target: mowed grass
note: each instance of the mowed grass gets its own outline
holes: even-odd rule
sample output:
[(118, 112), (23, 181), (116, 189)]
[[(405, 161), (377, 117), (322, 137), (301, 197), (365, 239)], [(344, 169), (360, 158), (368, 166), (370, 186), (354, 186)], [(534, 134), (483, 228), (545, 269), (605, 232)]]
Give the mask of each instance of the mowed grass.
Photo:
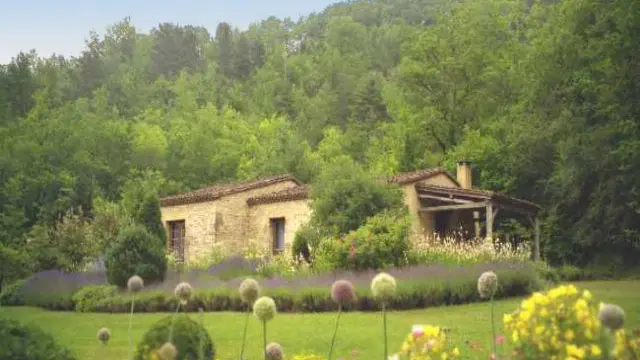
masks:
[[(128, 314), (85, 314), (69, 312), (53, 312), (27, 307), (0, 307), (0, 315), (29, 323), (35, 323), (51, 333), (61, 343), (71, 348), (80, 359), (122, 360), (127, 358), (128, 346)], [(450, 338), (460, 350), (464, 359), (487, 359), (490, 352), (491, 331), (488, 303), (422, 309), (410, 311), (390, 312), (388, 316), (389, 353), (396, 352), (414, 324), (433, 324), (450, 328)], [(268, 324), (268, 341), (280, 342), (289, 356), (302, 353), (327, 354), (337, 314), (318, 314), (280, 314)], [(382, 327), (382, 313), (367, 313), (349, 312), (342, 315), (333, 358), (358, 359), (379, 359), (383, 357)], [(627, 315), (626, 328), (640, 327), (640, 281), (599, 281), (575, 283), (577, 287), (590, 289), (598, 301), (614, 303), (623, 307)], [(204, 314), (204, 323), (216, 345), (218, 359), (239, 359), (245, 315), (238, 313), (217, 312)], [(245, 359), (262, 359), (262, 338), (261, 327), (257, 320), (251, 316), (249, 326)], [(170, 314), (160, 313), (156, 314), (134, 314), (132, 329), (133, 344), (137, 344), (147, 329), (156, 321)], [(502, 333), (502, 314), (516, 310), (522, 298), (495, 302), (497, 333)], [(96, 331), (104, 325), (112, 330), (112, 340), (106, 349), (96, 340)], [(190, 313), (194, 319), (199, 320), (199, 313)], [(355, 350), (357, 357), (352, 355)]]

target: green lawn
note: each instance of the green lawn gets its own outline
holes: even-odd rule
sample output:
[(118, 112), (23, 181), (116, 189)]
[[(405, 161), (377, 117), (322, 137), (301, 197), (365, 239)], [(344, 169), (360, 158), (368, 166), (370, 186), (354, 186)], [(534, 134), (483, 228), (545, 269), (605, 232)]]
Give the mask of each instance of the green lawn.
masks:
[[(128, 315), (118, 314), (84, 314), (64, 312), (52, 312), (31, 308), (0, 307), (0, 315), (28, 322), (36, 323), (46, 330), (52, 332), (59, 342), (70, 347), (82, 359), (122, 360), (126, 358), (128, 343)], [(388, 318), (390, 352), (397, 350), (413, 324), (424, 323), (441, 325), (451, 328), (451, 338), (461, 350), (464, 359), (487, 359), (489, 354), (490, 330), (488, 307), (486, 303), (449, 307), (444, 307), (389, 313)], [(287, 355), (303, 352), (327, 353), (336, 315), (332, 314), (279, 314), (269, 325), (269, 341), (276, 341), (282, 344)], [(380, 313), (345, 313), (342, 318), (336, 344), (336, 355), (354, 359), (350, 354), (355, 350), (359, 353), (356, 359), (380, 359), (383, 353), (382, 334), (382, 318)], [(627, 327), (640, 327), (640, 281), (611, 281), (575, 283), (582, 288), (589, 288), (598, 300), (617, 304), (623, 307), (627, 314)], [(238, 313), (205, 313), (204, 318), (205, 324), (216, 345), (220, 359), (236, 359), (239, 355), (244, 317)], [(252, 317), (249, 328), (247, 354), (249, 359), (261, 359), (262, 339), (258, 322)], [(135, 314), (133, 325), (133, 342), (137, 342), (152, 323), (168, 314)], [(520, 299), (496, 302), (496, 309), (498, 329), (502, 329), (501, 314), (512, 311), (519, 305)], [(95, 338), (96, 331), (104, 325), (112, 330), (112, 341), (105, 350)], [(480, 343), (480, 350), (472, 349), (470, 343)], [(190, 314), (196, 318), (199, 314)]]

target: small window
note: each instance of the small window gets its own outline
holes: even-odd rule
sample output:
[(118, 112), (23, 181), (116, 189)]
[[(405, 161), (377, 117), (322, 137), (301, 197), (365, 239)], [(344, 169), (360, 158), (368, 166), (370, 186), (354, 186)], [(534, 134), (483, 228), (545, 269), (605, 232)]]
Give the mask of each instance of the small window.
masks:
[(185, 253), (185, 220), (179, 220), (177, 221), (172, 221), (168, 222), (170, 230), (170, 234), (169, 245), (171, 250), (176, 257), (176, 261), (180, 263), (184, 263)]
[(273, 253), (276, 254), (280, 253), (284, 250), (285, 228), (285, 218), (276, 218), (271, 220), (271, 226), (273, 234), (273, 238), (272, 243)]

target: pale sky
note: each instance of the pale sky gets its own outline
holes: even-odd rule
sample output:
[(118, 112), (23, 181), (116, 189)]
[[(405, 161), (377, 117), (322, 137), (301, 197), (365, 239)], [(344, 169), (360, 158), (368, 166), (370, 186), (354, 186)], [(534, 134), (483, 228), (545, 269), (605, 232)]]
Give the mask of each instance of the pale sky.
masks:
[(113, 0), (95, 1), (67, 0), (0, 0), (0, 63), (7, 63), (19, 52), (35, 49), (40, 56), (47, 57), (54, 53), (66, 56), (78, 56), (84, 46), (84, 41), (92, 30), (102, 35), (108, 27), (128, 16), (138, 31), (145, 33), (162, 22), (170, 22), (185, 25), (204, 26), (213, 34), (218, 23), (224, 21), (244, 30), (251, 23), (273, 16), (280, 18), (290, 17), (294, 20), (309, 13), (321, 11), (327, 6), (339, 0), (204, 0)]

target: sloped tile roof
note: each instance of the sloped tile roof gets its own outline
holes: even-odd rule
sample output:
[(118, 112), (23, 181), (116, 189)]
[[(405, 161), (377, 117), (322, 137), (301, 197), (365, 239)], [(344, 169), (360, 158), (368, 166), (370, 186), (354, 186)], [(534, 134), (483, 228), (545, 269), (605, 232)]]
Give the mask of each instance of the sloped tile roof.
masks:
[(160, 199), (161, 206), (172, 206), (188, 204), (215, 200), (219, 198), (262, 187), (285, 181), (292, 181), (299, 185), (302, 184), (293, 176), (287, 174), (259, 179), (255, 180), (235, 183), (210, 186), (188, 192), (166, 197)]
[(385, 181), (392, 183), (403, 185), (409, 184), (413, 182), (424, 180), (431, 177), (439, 174), (443, 174), (447, 176), (457, 184), (457, 180), (450, 175), (444, 168), (438, 167), (430, 168), (418, 170), (416, 171), (399, 173), (390, 177)]
[(434, 193), (446, 195), (450, 195), (487, 200), (494, 200), (515, 205), (526, 208), (530, 210), (540, 210), (541, 208), (539, 205), (529, 201), (508, 196), (498, 192), (474, 188), (470, 189), (458, 188), (433, 185), (428, 185), (416, 184), (416, 190), (420, 193)]
[[(250, 198), (246, 201), (250, 205), (296, 200), (308, 198), (310, 193), (310, 185), (301, 185), (296, 187), (262, 195)], [(402, 185), (409, 184), (413, 182), (420, 181), (439, 174), (444, 174), (448, 176), (456, 183), (457, 183), (456, 179), (451, 177), (444, 168), (429, 168), (410, 172), (399, 173), (393, 176), (381, 179), (382, 182)]]
[(309, 197), (310, 186), (305, 184), (296, 186), (286, 189), (262, 195), (251, 197), (247, 200), (248, 205), (253, 205), (280, 202), (305, 199)]

